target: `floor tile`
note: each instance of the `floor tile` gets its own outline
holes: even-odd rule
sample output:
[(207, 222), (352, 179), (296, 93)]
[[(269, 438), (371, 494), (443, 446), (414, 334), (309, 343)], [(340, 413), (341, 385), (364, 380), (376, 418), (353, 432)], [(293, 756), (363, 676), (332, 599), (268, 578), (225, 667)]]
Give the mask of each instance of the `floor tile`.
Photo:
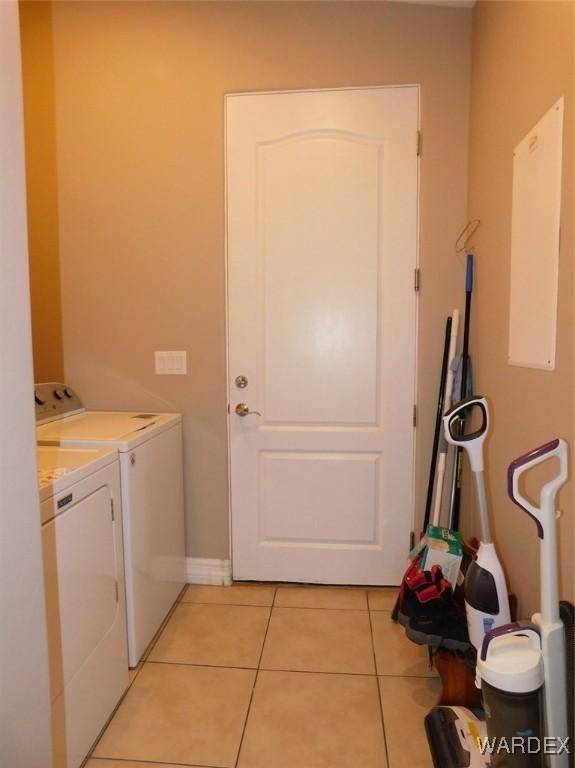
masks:
[(399, 590), (398, 586), (391, 588), (385, 588), (368, 591), (368, 597), (369, 609), (373, 611), (383, 610), (384, 611), (392, 611), (395, 605)]
[(260, 672), (258, 678), (237, 768), (386, 768), (384, 739), (375, 677), (276, 672)]
[(362, 589), (319, 587), (282, 587), (277, 590), (275, 605), (279, 607), (334, 609), (367, 609), (366, 592)]
[(179, 665), (146, 663), (136, 679), (94, 751), (94, 757), (214, 766), (234, 768), (256, 672), (248, 670), (205, 668)]
[[(182, 765), (163, 763), (154, 765), (148, 762), (139, 762), (120, 760), (96, 759), (89, 759), (83, 768), (182, 768)], [(206, 768), (201, 766), (193, 766), (188, 764), (185, 768)]]
[(262, 669), (367, 674), (374, 674), (374, 664), (368, 612), (364, 611), (273, 608), (261, 664)]
[(389, 612), (378, 611), (371, 613), (371, 618), (378, 674), (385, 675), (412, 676), (437, 676), (437, 672), (429, 667), (427, 646), (420, 646), (413, 643), (406, 637), (404, 628), (400, 625), (393, 623)]
[(223, 605), (179, 604), (149, 656), (149, 661), (189, 664), (257, 668), (261, 653), (271, 608)]
[(380, 677), (380, 686), (384, 721), (390, 768), (433, 768), (424, 727), (424, 717), (438, 701), (441, 690), (440, 679), (396, 677)]
[(212, 603), (238, 605), (261, 606), (272, 606), (275, 588), (266, 586), (238, 584), (230, 586), (217, 586), (189, 585), (182, 598), (182, 602), (193, 603)]

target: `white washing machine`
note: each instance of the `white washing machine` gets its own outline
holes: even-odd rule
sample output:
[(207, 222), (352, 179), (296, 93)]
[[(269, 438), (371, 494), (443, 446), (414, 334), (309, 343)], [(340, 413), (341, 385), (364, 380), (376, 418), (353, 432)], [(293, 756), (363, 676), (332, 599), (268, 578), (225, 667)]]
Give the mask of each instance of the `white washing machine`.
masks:
[(128, 686), (128, 670), (122, 538), (120, 472), (117, 452), (112, 450), (78, 450), (39, 446), (37, 450), (50, 668), (54, 768), (78, 768), (81, 764)]
[(135, 668), (185, 584), (185, 547), (182, 440), (182, 421), (181, 414), (94, 411), (85, 409), (77, 394), (69, 387), (60, 383), (36, 384), (35, 395), (38, 443), (67, 447), (116, 448), (119, 453), (122, 496), (124, 553), (129, 665)]

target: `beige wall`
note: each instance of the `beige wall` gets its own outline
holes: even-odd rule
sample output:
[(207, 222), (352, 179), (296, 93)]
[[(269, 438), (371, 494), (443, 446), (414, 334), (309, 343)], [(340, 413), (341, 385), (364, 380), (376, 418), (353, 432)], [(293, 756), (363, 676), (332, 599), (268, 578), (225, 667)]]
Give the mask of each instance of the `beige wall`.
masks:
[(29, 250), (32, 326), (34, 357), (34, 375), (36, 381), (58, 381), (63, 377), (63, 349), (58, 238), (57, 178), (54, 83), (51, 8), (49, 3), (20, 3), (20, 12), (23, 69), (26, 74), (26, 87), (24, 92), (25, 134), (27, 169), (27, 201), (29, 216)]
[[(494, 410), (494, 431), (488, 445), (490, 498), (495, 514), (497, 543), (509, 575), (512, 589), (519, 595), (521, 615), (527, 615), (539, 605), (536, 531), (526, 515), (508, 501), (506, 491), (506, 467), (514, 457), (558, 435), (573, 443), (574, 434), (573, 237), (573, 134), (574, 90), (573, 67), (575, 8), (574, 2), (479, 2), (474, 9), (469, 190), (469, 215), (483, 221), (476, 240), (477, 277), (471, 346), (477, 390), (489, 396)], [(507, 361), (511, 212), (512, 154), (514, 147), (561, 95), (565, 95), (564, 162), (557, 359), (556, 371), (548, 372), (508, 366)], [(575, 594), (573, 562), (574, 528), (573, 481), (562, 491), (559, 502), (564, 513), (560, 526), (562, 557), (562, 596), (573, 601)]]
[[(228, 556), (228, 503), (226, 419), (223, 94), (235, 91), (412, 83), (422, 83), (423, 159), (422, 163), (420, 348), (419, 367), (421, 422), (417, 466), (418, 512), (422, 509), (445, 316), (462, 296), (463, 264), (454, 254), (453, 243), (465, 220), (471, 13), (468, 9), (389, 3), (183, 3), (57, 3), (53, 5), (60, 246), (66, 375), (93, 407), (179, 410), (184, 413), (188, 554), (216, 558)], [(190, 374), (186, 377), (154, 376), (153, 350), (186, 349)]]

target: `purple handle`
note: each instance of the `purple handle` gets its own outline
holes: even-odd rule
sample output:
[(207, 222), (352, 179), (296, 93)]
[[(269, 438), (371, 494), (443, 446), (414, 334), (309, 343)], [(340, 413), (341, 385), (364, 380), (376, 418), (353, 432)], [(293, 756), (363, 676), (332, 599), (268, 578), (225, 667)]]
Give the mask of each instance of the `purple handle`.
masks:
[(520, 633), (526, 630), (532, 630), (540, 636), (539, 628), (534, 624), (530, 622), (515, 622), (500, 626), (491, 630), (484, 636), (481, 649), (481, 660), (486, 661), (488, 648), (492, 640), (498, 637)]
[(548, 453), (550, 453), (559, 446), (559, 439), (555, 439), (548, 442), (515, 459), (510, 465), (508, 471), (508, 479), (512, 479), (514, 472), (519, 468), (543, 456)]
[(513, 484), (515, 472), (519, 469), (544, 456), (556, 450), (559, 445), (559, 439), (554, 439), (517, 458), (509, 465), (508, 472), (508, 494), (511, 500), (528, 514), (536, 522), (539, 539), (544, 539), (544, 533), (542, 525), (520, 501), (515, 498)]
[(474, 276), (473, 261), (473, 254), (469, 253), (467, 255), (466, 273), (465, 290), (466, 293), (471, 293), (473, 289), (473, 280)]

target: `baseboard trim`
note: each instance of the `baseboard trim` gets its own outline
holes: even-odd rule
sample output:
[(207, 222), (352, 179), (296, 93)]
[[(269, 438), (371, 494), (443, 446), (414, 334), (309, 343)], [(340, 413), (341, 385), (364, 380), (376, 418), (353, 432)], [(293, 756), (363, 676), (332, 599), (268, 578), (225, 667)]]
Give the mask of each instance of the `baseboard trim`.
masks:
[(231, 561), (227, 560), (188, 557), (186, 560), (186, 578), (188, 583), (219, 586), (227, 586), (231, 584), (232, 580)]

